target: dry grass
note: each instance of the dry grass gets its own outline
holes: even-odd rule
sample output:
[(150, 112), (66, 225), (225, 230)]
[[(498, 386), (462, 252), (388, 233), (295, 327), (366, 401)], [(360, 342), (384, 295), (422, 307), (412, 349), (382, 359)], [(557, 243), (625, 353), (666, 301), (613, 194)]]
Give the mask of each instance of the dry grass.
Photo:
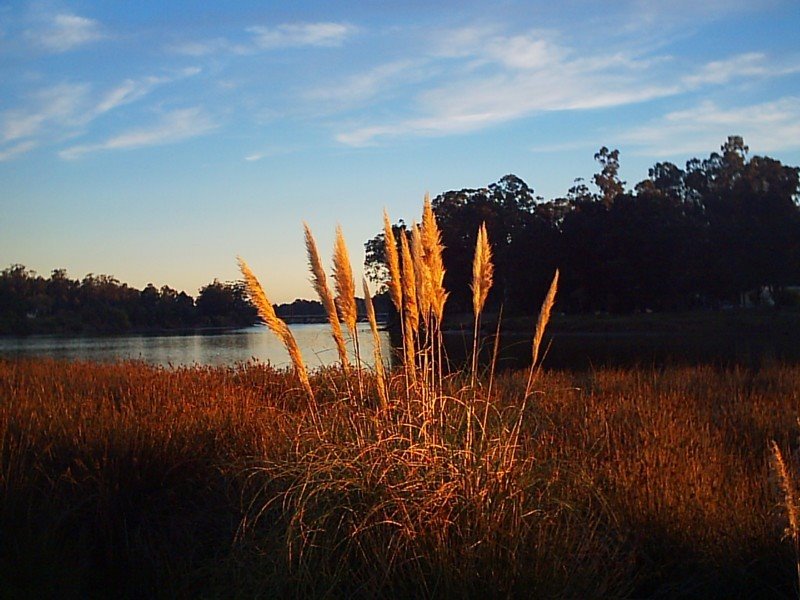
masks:
[[(476, 413), (489, 406), (483, 450), (466, 453), (462, 388), (448, 379), (434, 442), (425, 442), (421, 417), (409, 423), (404, 410), (341, 401), (342, 375), (321, 371), (310, 378), (320, 406), (321, 436), (304, 405), (305, 393), (293, 373), (256, 365), (227, 369), (166, 370), (135, 363), (112, 365), (42, 361), (0, 362), (0, 587), (15, 596), (58, 590), (73, 598), (115, 590), (126, 595), (230, 596), (232, 590), (245, 597), (326, 595), (443, 597), (484, 592), (491, 596), (600, 597), (777, 597), (793, 595), (794, 559), (792, 543), (781, 539), (785, 523), (782, 498), (768, 484), (769, 440), (774, 437), (783, 448), (795, 443), (800, 402), (800, 368), (776, 367), (756, 373), (693, 368), (647, 371), (608, 370), (579, 374), (542, 373), (518, 435), (517, 462), (509, 463), (507, 441), (528, 379), (525, 372), (498, 375), (491, 400), (477, 395)], [(394, 375), (389, 397), (405, 397), (403, 376)], [(797, 468), (793, 459), (786, 459), (788, 473)]]

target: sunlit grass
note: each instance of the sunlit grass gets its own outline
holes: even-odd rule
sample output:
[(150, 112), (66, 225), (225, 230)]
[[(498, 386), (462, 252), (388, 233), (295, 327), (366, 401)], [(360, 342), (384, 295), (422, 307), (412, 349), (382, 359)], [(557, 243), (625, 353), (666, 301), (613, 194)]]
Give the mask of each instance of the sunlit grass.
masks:
[[(769, 487), (770, 438), (787, 451), (796, 443), (800, 405), (800, 367), (776, 367), (758, 372), (689, 368), (649, 371), (606, 370), (581, 374), (542, 373), (524, 415), (516, 449), (504, 443), (516, 420), (528, 373), (505, 373), (495, 380), (483, 451), (464, 452), (466, 408), (457, 399), (465, 382), (447, 380), (440, 409), (447, 425), (425, 434), (411, 428), (404, 410), (349, 402), (342, 373), (332, 368), (312, 375), (324, 438), (312, 422), (293, 374), (256, 364), (234, 368), (167, 370), (136, 363), (110, 365), (34, 361), (0, 361), (0, 472), (1, 588), (12, 591), (62, 589), (74, 595), (111, 588), (145, 593), (225, 595), (232, 585), (246, 596), (259, 590), (289, 595), (325, 594), (446, 596), (484, 591), (491, 594), (587, 596), (661, 595), (792, 595), (794, 560), (791, 540), (784, 540), (783, 496)], [(394, 375), (391, 394), (403, 394), (404, 377)], [(478, 394), (474, 411), (482, 415), (487, 405)], [(506, 453), (514, 450), (518, 458), (509, 471)]]

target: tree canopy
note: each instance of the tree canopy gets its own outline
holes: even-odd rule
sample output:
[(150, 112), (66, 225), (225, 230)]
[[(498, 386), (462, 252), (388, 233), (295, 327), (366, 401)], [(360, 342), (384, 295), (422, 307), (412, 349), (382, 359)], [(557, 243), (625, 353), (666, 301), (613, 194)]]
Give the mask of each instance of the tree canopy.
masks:
[(63, 269), (55, 269), (47, 279), (21, 265), (17, 264), (0, 271), (0, 333), (49, 333), (53, 332), (90, 333), (111, 333), (179, 329), (202, 327), (229, 327), (250, 325), (257, 322), (256, 311), (247, 298), (243, 284), (236, 282), (222, 283), (216, 280), (200, 289), (197, 299), (166, 286), (158, 288), (151, 284), (139, 291), (109, 275), (88, 274), (81, 280), (71, 280)]
[[(647, 177), (630, 189), (619, 178), (620, 152), (603, 147), (594, 156), (601, 169), (593, 178), (594, 192), (579, 179), (564, 197), (547, 200), (536, 196), (533, 189), (519, 177), (509, 174), (485, 188), (447, 191), (432, 201), (445, 246), (446, 285), (451, 294), (449, 311), (468, 312), (471, 264), (478, 227), (485, 221), (495, 258), (496, 280), (488, 305), (513, 313), (534, 313), (555, 268), (561, 268), (560, 309), (572, 312), (670, 310), (739, 304), (748, 293), (756, 303), (766, 289), (776, 303), (786, 302), (785, 288), (800, 283), (800, 208), (798, 204), (798, 167), (786, 166), (771, 157), (751, 156), (741, 136), (732, 136), (706, 159), (691, 158), (683, 169), (667, 161), (654, 164)], [(377, 283), (385, 281), (381, 233), (367, 242), (366, 273)], [(405, 229), (401, 221), (395, 231)]]

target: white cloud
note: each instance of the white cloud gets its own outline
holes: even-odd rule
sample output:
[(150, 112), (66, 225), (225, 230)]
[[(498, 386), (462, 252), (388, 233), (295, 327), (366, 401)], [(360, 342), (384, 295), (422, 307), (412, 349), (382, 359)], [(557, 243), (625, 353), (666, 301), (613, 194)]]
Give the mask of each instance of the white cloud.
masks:
[(354, 34), (357, 29), (353, 26), (345, 23), (325, 22), (316, 23), (284, 23), (273, 27), (263, 26), (252, 26), (245, 29), (252, 37), (245, 42), (234, 42), (224, 37), (219, 37), (203, 40), (192, 40), (173, 43), (167, 46), (168, 51), (189, 56), (200, 57), (223, 53), (238, 55), (250, 55), (263, 50), (296, 47), (334, 47), (342, 45), (346, 39)]
[[(340, 127), (336, 140), (347, 145), (371, 145), (382, 139), (407, 136), (432, 136), (471, 131), (549, 111), (589, 110), (623, 106), (686, 93), (706, 86), (756, 78), (775, 77), (800, 72), (800, 63), (795, 57), (784, 58), (778, 65), (763, 53), (749, 53), (707, 63), (688, 76), (680, 76), (680, 66), (668, 55), (644, 55), (622, 49), (588, 55), (569, 46), (552, 31), (535, 30), (503, 36), (494, 28), (487, 26), (457, 30), (440, 36), (447, 41), (434, 48), (431, 61), (447, 61), (446, 75), (411, 99), (412, 103), (381, 122), (352, 121)], [(370, 78), (368, 73), (361, 77), (369, 84)]]
[(39, 28), (26, 30), (25, 37), (33, 43), (51, 52), (64, 52), (85, 44), (97, 41), (106, 37), (98, 21), (92, 19), (71, 14), (58, 14), (46, 19)]
[(547, 39), (546, 34), (542, 33), (537, 35), (518, 35), (505, 38), (495, 37), (490, 40), (485, 49), (487, 56), (508, 68), (525, 70), (538, 69), (543, 69), (562, 62), (566, 57), (567, 51)]
[(236, 44), (231, 42), (224, 38), (219, 37), (214, 39), (195, 41), (188, 41), (171, 44), (167, 47), (170, 51), (188, 56), (201, 57), (224, 52), (229, 52), (233, 54), (248, 54), (252, 52), (253, 48), (243, 44)]
[(164, 76), (149, 76), (137, 80), (127, 79), (114, 88), (106, 92), (95, 107), (93, 116), (100, 115), (120, 106), (132, 103), (144, 97), (154, 90), (157, 86), (173, 82), (179, 79), (194, 76), (202, 71), (198, 68), (186, 68), (174, 75)]
[[(99, 117), (109, 112), (142, 99), (152, 92), (155, 88), (198, 73), (199, 69), (187, 68), (167, 75), (143, 77), (139, 79), (126, 79), (114, 87), (98, 93), (87, 83), (65, 83), (41, 89), (27, 96), (24, 101), (24, 107), (10, 109), (0, 113), (0, 145), (27, 140), (29, 144), (40, 145), (43, 141), (57, 139), (78, 134)], [(12, 155), (18, 155), (23, 152), (15, 149)], [(7, 153), (14, 149), (7, 149), (0, 152)]]
[(43, 129), (49, 126), (64, 126), (74, 121), (81, 106), (85, 104), (89, 87), (83, 84), (62, 84), (41, 90), (32, 96), (30, 103), (33, 107), (13, 109), (4, 112), (0, 118), (2, 135), (2, 141), (6, 142), (35, 136), (41, 133)]
[(176, 110), (164, 115), (154, 127), (134, 129), (110, 138), (102, 143), (75, 146), (62, 150), (58, 155), (65, 159), (75, 159), (89, 153), (106, 150), (130, 149), (174, 143), (205, 134), (215, 129), (217, 125), (200, 107)]
[(246, 30), (254, 35), (254, 42), (258, 47), (263, 49), (305, 46), (314, 46), (331, 47), (340, 45), (355, 32), (355, 27), (345, 23), (323, 22), (316, 23), (304, 23), (282, 24), (274, 27), (258, 26), (251, 27)]
[(800, 72), (800, 62), (795, 58), (793, 62), (785, 59), (781, 62), (770, 61), (764, 53), (745, 53), (723, 60), (713, 61), (708, 63), (699, 69), (693, 74), (684, 78), (686, 84), (693, 87), (708, 84), (724, 84), (736, 79), (751, 77), (775, 77)]
[(26, 141), (1, 150), (0, 151), (0, 163), (11, 159), (28, 152), (37, 146), (36, 142), (32, 141)]
[(358, 74), (338, 80), (335, 85), (313, 89), (305, 94), (306, 99), (313, 101), (321, 101), (347, 105), (365, 101), (390, 88), (397, 85), (408, 83), (410, 79), (417, 79), (419, 72), (423, 65), (421, 63), (409, 60), (400, 60), (378, 66), (364, 73)]
[(730, 135), (742, 135), (750, 146), (764, 152), (774, 152), (800, 148), (800, 97), (785, 97), (774, 101), (728, 108), (719, 107), (715, 102), (705, 101), (693, 108), (669, 113), (658, 120), (628, 131), (620, 136), (620, 140), (638, 148), (637, 154), (649, 156), (668, 156), (700, 152), (716, 147)]
[(646, 68), (653, 60), (617, 53), (585, 59), (572, 56), (578, 54), (555, 42), (553, 33), (534, 31), (527, 34), (504, 37), (482, 30), (469, 30), (455, 37), (475, 43), (472, 55), (454, 45), (449, 59), (455, 56), (467, 63), (465, 70), (449, 69), (455, 76), (418, 94), (415, 100), (416, 115), (387, 123), (365, 124), (340, 133), (336, 138), (339, 142), (350, 145), (370, 145), (380, 138), (416, 135), (438, 135), (472, 131), (545, 111), (582, 110), (618, 106), (671, 95), (680, 92), (680, 87), (674, 83), (663, 83)]

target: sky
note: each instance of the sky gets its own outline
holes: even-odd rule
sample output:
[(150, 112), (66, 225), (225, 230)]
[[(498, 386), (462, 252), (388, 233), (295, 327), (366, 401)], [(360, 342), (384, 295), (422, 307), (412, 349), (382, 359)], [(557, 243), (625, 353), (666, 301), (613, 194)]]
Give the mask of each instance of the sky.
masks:
[(57, 1), (0, 3), (0, 269), (19, 262), (45, 276), (61, 267), (74, 279), (102, 272), (136, 287), (168, 285), (191, 294), (214, 279), (237, 280), (236, 255), (248, 261), (274, 303), (311, 297), (301, 223), (309, 223), (324, 257), (330, 258), (336, 226), (342, 227), (359, 278), (364, 243), (381, 229), (384, 208), (394, 221), (419, 219), (424, 194), (486, 186), (513, 172), (547, 199), (564, 195), (578, 176), (590, 181), (597, 168), (592, 156), (602, 146), (620, 149), (621, 176), (632, 188), (655, 162), (707, 157), (731, 135), (742, 135), (752, 154), (771, 156), (793, 166), (800, 165), (800, 10), (797, 0), (561, 1), (432, 2), (324, 1), (263, 2)]

